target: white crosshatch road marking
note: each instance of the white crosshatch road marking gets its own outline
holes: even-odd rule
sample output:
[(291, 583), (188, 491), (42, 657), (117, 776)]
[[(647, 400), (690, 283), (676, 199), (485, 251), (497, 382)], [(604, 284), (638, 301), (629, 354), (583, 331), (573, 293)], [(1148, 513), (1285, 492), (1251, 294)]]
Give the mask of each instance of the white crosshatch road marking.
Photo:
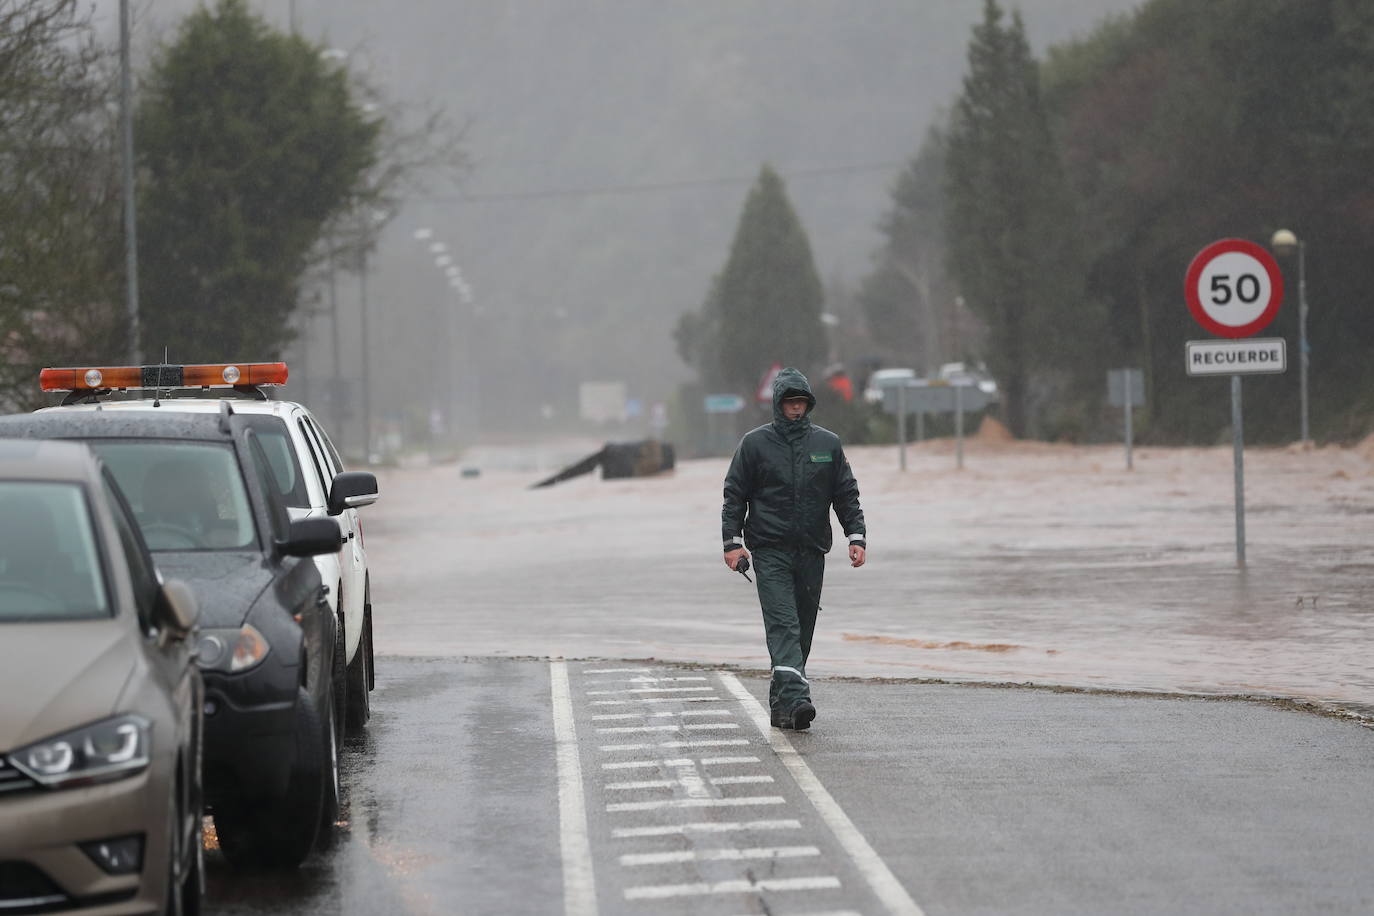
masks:
[(739, 700), (760, 732), (805, 794), (886, 909), (895, 916), (925, 916), (920, 908), (802, 758), (782, 731), (771, 728), (768, 713), (757, 699), (730, 672), (720, 672), (718, 676), (728, 692)]
[(586, 691), (588, 696), (595, 696), (625, 694), (665, 693), (698, 693), (707, 692), (714, 693), (714, 688), (704, 686), (698, 687), (642, 687), (608, 690), (592, 690)]
[(646, 698), (631, 700), (602, 700), (592, 701), (591, 706), (625, 706), (652, 703), (680, 703), (703, 702), (721, 702), (721, 697), (713, 696), (652, 698)]
[(733, 757), (709, 757), (696, 761), (684, 758), (680, 759), (653, 760), (641, 761), (625, 761), (601, 764), (602, 770), (645, 769), (664, 767), (683, 767), (695, 764), (703, 766), (760, 763), (760, 758), (753, 756), (735, 756)]
[[(684, 779), (669, 779), (628, 781), (607, 783), (604, 788), (608, 790), (621, 791), (662, 788), (674, 788), (684, 784)], [(715, 777), (708, 777), (705, 781), (716, 786), (750, 784), (770, 784), (774, 782), (774, 777), (766, 774), (754, 775)]]
[(590, 717), (594, 721), (619, 721), (641, 719), (648, 719), (682, 717), (699, 717), (722, 716), (729, 717), (735, 715), (732, 711), (723, 708), (719, 709), (709, 709), (674, 711), (646, 711), (635, 713), (596, 714)]
[(750, 743), (748, 739), (718, 739), (713, 740), (669, 741), (656, 744), (641, 743), (637, 744), (603, 745), (598, 749), (608, 752), (647, 750), (658, 748), (665, 749), (740, 746), (746, 746)]
[[(786, 899), (792, 912), (859, 901), (848, 897), (859, 891), (848, 863), (836, 867), (834, 854), (842, 851), (876, 895), (882, 908), (895, 916), (924, 916), (782, 734), (770, 729), (766, 709), (731, 675), (719, 672), (709, 677), (676, 675), (674, 668), (585, 668), (583, 674), (625, 675), (580, 683), (587, 732), (626, 743), (580, 745), (578, 752), (600, 776), (583, 790), (603, 793), (599, 802), (609, 823), (596, 827), (602, 841), (618, 844), (598, 855), (612, 854), (623, 875), (660, 876), (644, 869), (663, 868), (661, 883), (613, 880), (603, 893), (620, 892), (626, 901), (652, 905), (654, 901), (685, 900), (680, 906), (720, 908), (704, 898), (735, 896), (735, 905), (767, 903), (774, 910)], [(575, 910), (571, 892), (565, 892), (566, 913), (597, 914), (593, 880), (591, 909)], [(788, 806), (814, 808), (807, 832)], [(743, 722), (757, 730), (772, 754), (758, 754), (760, 739), (741, 732)], [(732, 786), (754, 787), (779, 793), (729, 795)], [(858, 916), (853, 912), (836, 908), (821, 916)], [(758, 814), (758, 819), (718, 820), (714, 818)], [(815, 892), (833, 892), (848, 885), (850, 892), (838, 897)], [(565, 891), (572, 889), (565, 855)], [(578, 799), (586, 825), (586, 795)], [(777, 777), (778, 764), (790, 777)], [(672, 837), (705, 839), (674, 842)]]
[(623, 893), (627, 900), (663, 899), (675, 897), (718, 894), (775, 892), (834, 889), (841, 886), (840, 881), (831, 875), (780, 879), (766, 879), (755, 881), (746, 879), (722, 881), (718, 882), (652, 886), (627, 888)]
[(608, 803), (605, 808), (608, 813), (659, 810), (670, 810), (696, 808), (771, 806), (786, 804), (786, 800), (781, 796), (754, 796), (750, 797), (704, 798), (681, 798), (636, 802)]
[(739, 724), (731, 722), (727, 723), (694, 723), (636, 726), (625, 726), (601, 727), (596, 729), (597, 734), (623, 734), (665, 732), (671, 732), (680, 730), (697, 731), (726, 730), (735, 730), (740, 728)]
[(786, 830), (801, 830), (801, 821), (792, 819), (775, 819), (738, 822), (701, 822), (641, 827), (616, 828), (611, 831), (612, 838), (619, 839), (656, 837), (699, 834), (721, 834), (725, 833)]
[(618, 860), (622, 866), (629, 867), (669, 864), (697, 861), (734, 861), (763, 860), (820, 856), (820, 849), (814, 846), (792, 846), (788, 847), (729, 848), (675, 851), (659, 853), (629, 854), (621, 855)]
[(646, 685), (656, 683), (697, 682), (705, 682), (709, 678), (702, 676), (678, 677), (664, 677), (641, 676), (625, 679), (590, 680), (585, 683), (594, 685), (605, 684), (627, 684)]

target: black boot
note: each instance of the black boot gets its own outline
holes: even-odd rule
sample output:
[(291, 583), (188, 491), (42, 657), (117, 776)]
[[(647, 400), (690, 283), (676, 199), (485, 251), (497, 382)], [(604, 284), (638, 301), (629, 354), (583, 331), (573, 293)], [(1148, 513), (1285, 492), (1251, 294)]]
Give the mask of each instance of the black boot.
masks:
[(801, 700), (791, 711), (789, 726), (795, 730), (807, 730), (816, 716), (816, 710), (813, 704), (808, 700)]

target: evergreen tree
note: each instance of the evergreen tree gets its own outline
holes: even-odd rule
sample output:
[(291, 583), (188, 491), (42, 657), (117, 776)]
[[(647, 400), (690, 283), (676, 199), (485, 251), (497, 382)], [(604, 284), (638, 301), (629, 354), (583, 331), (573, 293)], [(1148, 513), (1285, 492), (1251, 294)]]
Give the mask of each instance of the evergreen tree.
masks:
[(812, 375), (822, 368), (827, 355), (827, 337), (821, 318), (824, 295), (807, 236), (787, 196), (783, 182), (772, 168), (764, 166), (744, 205), (727, 262), (715, 281), (700, 313), (683, 315), (675, 334), (680, 355), (697, 369), (703, 381), (715, 391), (752, 395), (757, 382), (774, 362), (795, 366)]
[(872, 336), (890, 360), (931, 377), (944, 362), (982, 358), (978, 332), (955, 307), (956, 298), (945, 268), (946, 255), (944, 233), (945, 136), (940, 129), (932, 127), (916, 156), (899, 176), (892, 192), (892, 206), (880, 224), (886, 242), (876, 254), (874, 270), (864, 279), (859, 297)]
[(160, 360), (165, 346), (175, 361), (276, 358), (290, 338), (289, 321), (296, 306), (299, 284), (326, 225), (362, 196), (366, 176), (378, 158), (381, 123), (365, 115), (343, 69), (328, 64), (316, 44), (274, 30), (250, 11), (245, 0), (220, 0), (213, 7), (200, 9), (185, 20), (174, 43), (163, 49), (152, 70), (136, 124), (144, 176), (140, 205), (140, 263), (145, 354)]
[[(1069, 361), (1062, 358), (1075, 340), (1098, 340), (1102, 313), (1084, 298), (1081, 248), (1073, 204), (1040, 96), (1039, 74), (1018, 13), (1006, 24), (997, 0), (985, 0), (983, 21), (974, 28), (968, 56), (969, 70), (955, 107), (948, 137), (946, 179), (946, 228), (950, 270), (968, 304), (988, 326), (987, 364), (1001, 386), (1006, 421), (1015, 434), (1070, 435), (1076, 430), (1053, 426), (1053, 413), (1072, 413), (1074, 382), (1084, 385), (1097, 378), (1100, 364), (1094, 359)], [(1060, 366), (1074, 364), (1078, 376), (1066, 379)]]

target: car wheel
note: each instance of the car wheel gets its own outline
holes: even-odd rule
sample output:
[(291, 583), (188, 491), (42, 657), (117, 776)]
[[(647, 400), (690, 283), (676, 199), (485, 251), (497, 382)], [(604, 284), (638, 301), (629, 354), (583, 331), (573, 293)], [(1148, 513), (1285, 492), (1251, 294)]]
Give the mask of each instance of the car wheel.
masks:
[(204, 874), (203, 864), (204, 856), (203, 818), (198, 815), (190, 839), (192, 846), (185, 858), (186, 871), (181, 882), (182, 916), (200, 916), (202, 909)]
[[(319, 829), (316, 844), (321, 849), (329, 848), (335, 839), (336, 825), (340, 814), (342, 793), (339, 763), (340, 720), (331, 717), (324, 724), (323, 745), (323, 760), (325, 764), (323, 802), (321, 807)], [(342, 679), (331, 682), (329, 688), (331, 707), (337, 707), (334, 698), (342, 692)]]
[(373, 680), (373, 654), (370, 611), (365, 610), (360, 643), (353, 660), (347, 667), (347, 726), (348, 734), (352, 735), (360, 733), (370, 718), (370, 702), (369, 693)]
[(370, 596), (370, 584), (365, 593), (364, 620), (365, 618), (364, 629), (367, 640), (368, 652), (368, 691), (375, 690), (375, 678), (376, 674), (374, 644)]
[(319, 831), (330, 762), (324, 757), (327, 714), (322, 717), (305, 687), (299, 687), (296, 703), (295, 753), (286, 796), (279, 798), (228, 800), (215, 806), (214, 820), (221, 849), (232, 864), (238, 867), (294, 868), (302, 862), (314, 847)]
[(345, 725), (348, 701), (346, 688), (347, 672), (347, 659), (346, 632), (342, 608), (340, 609), (336, 621), (336, 630), (331, 664), (332, 708), (334, 713), (336, 734), (341, 737), (345, 734)]
[(203, 827), (201, 818), (197, 816), (188, 837), (186, 830), (188, 823), (188, 813), (183, 805), (181, 792), (177, 792), (171, 805), (172, 823), (168, 833), (169, 838), (165, 914), (169, 916), (200, 916), (202, 900)]

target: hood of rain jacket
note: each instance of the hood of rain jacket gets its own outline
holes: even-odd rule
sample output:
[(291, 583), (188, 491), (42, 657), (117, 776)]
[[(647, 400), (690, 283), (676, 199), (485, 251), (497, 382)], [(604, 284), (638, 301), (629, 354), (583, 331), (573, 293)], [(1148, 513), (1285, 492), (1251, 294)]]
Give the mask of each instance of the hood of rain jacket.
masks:
[[(857, 485), (837, 435), (813, 423), (810, 414), (817, 401), (805, 376), (793, 367), (782, 370), (773, 382), (773, 421), (748, 432), (740, 442), (726, 476), (722, 514), (722, 539), (727, 546), (741, 539), (750, 547), (803, 547), (827, 553), (833, 543), (829, 516), (832, 506), (848, 539), (863, 540), (866, 534)], [(809, 399), (808, 411), (799, 420), (788, 420), (782, 415), (782, 400), (802, 394)]]

